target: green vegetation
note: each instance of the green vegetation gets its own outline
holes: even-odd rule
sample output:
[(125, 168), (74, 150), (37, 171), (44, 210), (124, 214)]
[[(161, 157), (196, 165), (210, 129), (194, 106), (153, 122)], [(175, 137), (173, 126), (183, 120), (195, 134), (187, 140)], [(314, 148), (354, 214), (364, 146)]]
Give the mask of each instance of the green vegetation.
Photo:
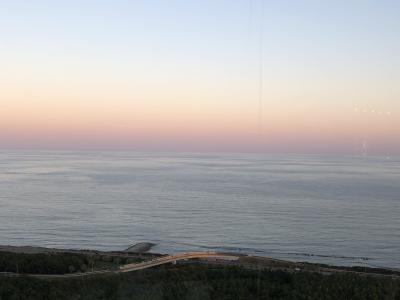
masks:
[[(400, 300), (400, 281), (388, 277), (362, 276), (355, 274), (347, 274), (323, 275), (312, 271), (317, 269), (322, 265), (305, 264), (310, 272), (291, 272), (248, 269), (236, 266), (198, 264), (194, 263), (184, 263), (176, 265), (170, 265), (131, 273), (60, 279), (40, 279), (29, 277), (14, 277), (0, 276), (0, 300), (35, 299), (57, 300), (92, 299), (148, 299), (283, 299), (358, 299), (362, 300), (387, 299)], [(119, 265), (139, 261), (139, 258), (120, 255), (113, 255), (89, 253), (67, 253), (23, 254), (0, 252), (0, 272), (8, 272), (36, 274), (62, 274), (76, 272), (82, 272), (92, 269), (115, 268)]]
[(84, 255), (64, 253), (50, 254), (22, 254), (2, 252), (0, 255), (0, 272), (7, 272), (24, 273), (35, 274), (57, 274), (70, 273), (78, 271), (85, 271), (89, 262), (88, 258)]
[(387, 269), (380, 268), (376, 268), (357, 266), (348, 267), (344, 266), (334, 266), (323, 264), (317, 264), (305, 263), (303, 264), (309, 267), (311, 267), (310, 266), (315, 268), (322, 267), (331, 269), (348, 270), (346, 271), (358, 272), (375, 274), (394, 275), (400, 276), (400, 271)]
[(348, 274), (324, 275), (313, 273), (291, 273), (279, 271), (257, 270), (250, 270), (237, 267), (218, 266), (199, 264), (178, 264), (119, 275), (108, 275), (69, 279), (63, 279), (43, 280), (25, 277), (21, 278), (0, 278), (0, 300), (28, 299), (55, 299), (59, 300), (90, 299), (175, 299), (291, 299), (358, 299), (362, 300), (375, 299), (391, 299), (400, 300), (400, 280), (385, 278), (368, 277)]
[(11, 272), (25, 274), (63, 274), (79, 272), (109, 268), (115, 268), (119, 265), (129, 263), (141, 261), (140, 259), (128, 257), (113, 256), (71, 253), (51, 253), (29, 254), (5, 252), (0, 252), (0, 272)]

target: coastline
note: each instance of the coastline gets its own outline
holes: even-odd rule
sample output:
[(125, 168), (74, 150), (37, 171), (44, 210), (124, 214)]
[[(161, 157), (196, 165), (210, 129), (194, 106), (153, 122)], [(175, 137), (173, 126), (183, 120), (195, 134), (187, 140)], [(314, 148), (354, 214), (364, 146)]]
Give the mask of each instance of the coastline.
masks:
[[(356, 274), (362, 276), (387, 277), (400, 280), (400, 270), (388, 268), (379, 268), (348, 266), (339, 266), (324, 264), (305, 262), (298, 262), (278, 259), (270, 257), (248, 255), (241, 253), (220, 253), (219, 252), (194, 252), (192, 253), (203, 254), (211, 253), (218, 254), (220, 258), (206, 257), (200, 257), (190, 256), (187, 258), (172, 259), (162, 263), (149, 266), (149, 268), (162, 264), (173, 263), (186, 264), (200, 264), (226, 266), (235, 266), (251, 270), (265, 270), (289, 272), (290, 273), (305, 272), (318, 273), (323, 275), (342, 274)], [(131, 246), (124, 250), (118, 251), (101, 251), (93, 249), (71, 249), (51, 248), (36, 246), (22, 246), (0, 245), (0, 254), (7, 253), (30, 255), (47, 254), (74, 254), (88, 256), (105, 257), (131, 259), (139, 259), (142, 263), (161, 259), (169, 257), (178, 257), (183, 254), (187, 256), (187, 253), (167, 254), (149, 252), (155, 244), (142, 242)], [(115, 273), (115, 270), (103, 270), (99, 273), (98, 271), (91, 274), (79, 273), (83, 276), (110, 272)], [(11, 272), (0, 272), (0, 274), (10, 276), (17, 275)], [(138, 270), (135, 266), (139, 264), (130, 264), (132, 271)], [(49, 277), (45, 273), (42, 278)], [(231, 259), (228, 257), (235, 257), (238, 259)], [(40, 277), (41, 273), (34, 276)], [(119, 266), (123, 268), (127, 266)], [(66, 274), (58, 274), (63, 276)]]
[[(392, 295), (386, 299), (400, 299), (400, 272), (383, 269), (352, 267), (340, 267), (317, 264), (286, 261), (267, 257), (209, 251), (205, 252), (183, 252), (171, 254), (150, 253), (135, 253), (123, 251), (101, 251), (86, 249), (56, 249), (40, 247), (30, 247), (0, 246), (0, 298), (6, 300), (17, 299), (47, 299), (52, 300), (89, 299), (154, 300), (163, 299), (219, 299), (223, 300), (240, 299), (308, 299), (312, 300), (329, 299), (382, 299), (382, 295)], [(9, 249), (14, 252), (1, 251)]]

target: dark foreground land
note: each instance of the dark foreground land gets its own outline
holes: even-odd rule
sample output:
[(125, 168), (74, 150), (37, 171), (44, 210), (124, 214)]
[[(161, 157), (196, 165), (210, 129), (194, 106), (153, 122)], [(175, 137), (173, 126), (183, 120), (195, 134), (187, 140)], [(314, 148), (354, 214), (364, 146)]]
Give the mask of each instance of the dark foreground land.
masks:
[[(243, 257), (238, 262), (231, 262), (200, 260), (185, 261), (175, 265), (169, 264), (149, 269), (120, 274), (108, 274), (74, 278), (40, 279), (25, 275), (17, 277), (5, 275), (0, 276), (0, 300), (17, 299), (159, 299), (361, 299), (400, 299), (400, 280), (396, 271), (359, 268), (334, 268), (326, 266), (278, 261), (265, 258)], [(95, 251), (81, 252), (69, 252), (24, 253), (0, 252), (0, 272), (6, 272), (30, 274), (61, 274), (90, 271), (92, 269), (118, 269), (119, 265), (148, 259), (147, 255), (127, 253), (100, 253)]]

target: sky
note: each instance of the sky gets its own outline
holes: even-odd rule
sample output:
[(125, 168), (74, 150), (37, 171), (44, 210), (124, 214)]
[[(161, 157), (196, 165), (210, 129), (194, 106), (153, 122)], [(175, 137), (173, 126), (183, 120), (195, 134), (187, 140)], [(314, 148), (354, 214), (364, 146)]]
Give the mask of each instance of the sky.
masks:
[(116, 0), (112, 1), (92, 0), (60, 0), (10, 1), (0, 0), (0, 149), (20, 148), (35, 149), (103, 149), (205, 151), (256, 151), (275, 152), (373, 154), (400, 155), (400, 1), (343, 1), (191, 0)]

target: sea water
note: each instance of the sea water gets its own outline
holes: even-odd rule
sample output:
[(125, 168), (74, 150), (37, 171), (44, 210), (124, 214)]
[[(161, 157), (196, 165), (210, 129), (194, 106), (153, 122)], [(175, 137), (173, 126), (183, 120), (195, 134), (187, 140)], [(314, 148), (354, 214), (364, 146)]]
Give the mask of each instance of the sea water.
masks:
[(395, 157), (351, 157), (299, 155), (206, 153), (172, 153), (40, 151), (0, 151), (0, 245), (32, 245), (65, 248), (90, 248), (102, 250), (121, 250), (137, 242), (147, 241), (157, 244), (152, 251), (167, 253), (192, 250), (216, 250), (268, 256), (298, 261), (306, 261), (342, 265), (361, 265), (400, 268), (400, 159)]

